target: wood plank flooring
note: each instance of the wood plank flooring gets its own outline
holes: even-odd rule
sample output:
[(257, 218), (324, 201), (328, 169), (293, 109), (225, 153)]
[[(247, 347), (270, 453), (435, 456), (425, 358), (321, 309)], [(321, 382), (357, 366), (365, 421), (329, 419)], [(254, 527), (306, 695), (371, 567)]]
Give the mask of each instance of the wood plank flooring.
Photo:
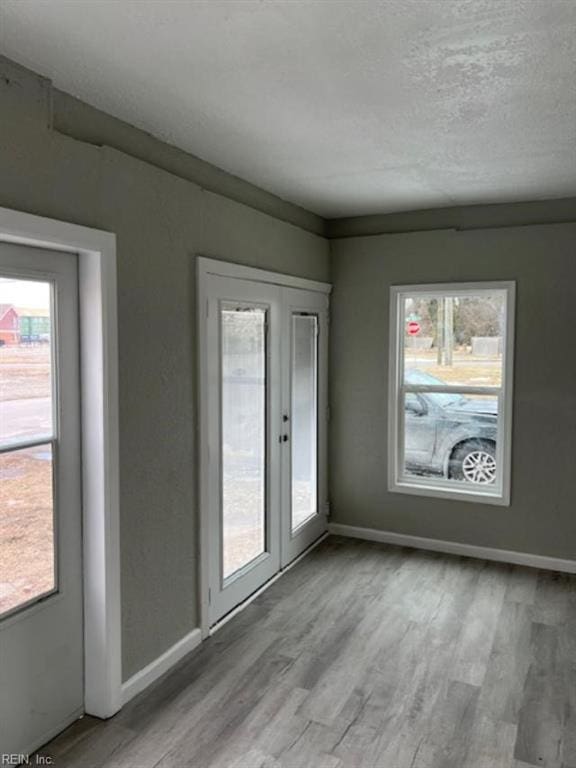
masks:
[(576, 577), (359, 541), (330, 537), (167, 675), (106, 723), (85, 717), (42, 750), (58, 768), (466, 768), (576, 768)]

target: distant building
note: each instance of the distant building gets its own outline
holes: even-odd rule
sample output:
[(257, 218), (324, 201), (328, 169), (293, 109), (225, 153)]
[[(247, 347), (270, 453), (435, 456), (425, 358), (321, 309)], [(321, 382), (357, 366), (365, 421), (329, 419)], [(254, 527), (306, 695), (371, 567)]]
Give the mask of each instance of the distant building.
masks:
[(19, 316), (17, 311), (13, 305), (9, 304), (0, 304), (0, 346), (8, 345), (6, 346), (16, 345), (20, 343), (20, 331)]
[(36, 311), (24, 310), (19, 310), (19, 319), (20, 341), (23, 343), (29, 343), (48, 342), (50, 338), (50, 317), (44, 314), (40, 314)]

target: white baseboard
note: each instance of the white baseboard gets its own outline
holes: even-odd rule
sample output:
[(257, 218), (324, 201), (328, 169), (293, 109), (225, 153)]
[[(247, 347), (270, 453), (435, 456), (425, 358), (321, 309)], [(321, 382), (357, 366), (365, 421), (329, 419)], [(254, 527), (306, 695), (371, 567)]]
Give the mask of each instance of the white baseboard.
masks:
[[(121, 700), (123, 706), (173, 667), (182, 658), (201, 644), (202, 640), (202, 633), (201, 628), (196, 628), (180, 640), (160, 656), (123, 683), (121, 687)], [(214, 627), (210, 630), (209, 635), (213, 633), (249, 604), (287, 571), (295, 565), (322, 541), (327, 537), (329, 533), (324, 533), (298, 557), (240, 605), (236, 608)]]
[[(576, 574), (576, 561), (454, 542), (397, 533), (393, 532), (334, 523), (330, 523), (327, 529), (331, 534), (450, 554), (513, 564), (560, 572)], [(124, 705), (173, 667), (180, 659), (200, 645), (202, 638), (200, 628), (196, 628), (153, 661), (122, 684), (122, 704)], [(216, 630), (269, 586), (288, 569), (285, 569), (259, 590), (215, 627), (211, 631)], [(295, 565), (309, 550), (287, 567)], [(325, 537), (321, 537), (309, 549), (317, 545)]]
[(552, 557), (473, 545), (397, 533), (393, 532), (334, 523), (330, 523), (329, 528), (330, 533), (341, 536), (361, 539), (426, 550), (495, 561), (547, 570), (576, 574), (576, 561)]
[(122, 705), (124, 705), (164, 674), (186, 655), (197, 647), (201, 642), (201, 630), (197, 627), (161, 655), (122, 684), (121, 690), (122, 700)]

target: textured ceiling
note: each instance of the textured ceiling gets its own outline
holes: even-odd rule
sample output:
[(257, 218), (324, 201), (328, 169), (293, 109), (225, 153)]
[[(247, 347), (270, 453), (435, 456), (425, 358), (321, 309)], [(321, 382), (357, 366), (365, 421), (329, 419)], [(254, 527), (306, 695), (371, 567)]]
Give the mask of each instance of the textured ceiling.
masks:
[(576, 0), (134, 0), (0, 0), (0, 46), (4, 54), (51, 78), (57, 87), (255, 184), (322, 215), (331, 217), (475, 203), (537, 199), (576, 195)]

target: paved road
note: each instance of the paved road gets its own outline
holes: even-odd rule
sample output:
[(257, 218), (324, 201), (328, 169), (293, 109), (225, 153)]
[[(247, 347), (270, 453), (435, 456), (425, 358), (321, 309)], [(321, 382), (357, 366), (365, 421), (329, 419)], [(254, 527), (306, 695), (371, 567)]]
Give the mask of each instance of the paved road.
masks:
[[(462, 366), (490, 367), (501, 366), (503, 362), (499, 359), (471, 358), (455, 358), (453, 361), (453, 367)], [(429, 367), (437, 367), (437, 359), (429, 357), (416, 357), (406, 356), (406, 363), (411, 364), (416, 363), (425, 365)]]
[(1, 441), (39, 436), (44, 434), (49, 435), (51, 431), (51, 398), (47, 397), (15, 400), (0, 402), (0, 437)]

